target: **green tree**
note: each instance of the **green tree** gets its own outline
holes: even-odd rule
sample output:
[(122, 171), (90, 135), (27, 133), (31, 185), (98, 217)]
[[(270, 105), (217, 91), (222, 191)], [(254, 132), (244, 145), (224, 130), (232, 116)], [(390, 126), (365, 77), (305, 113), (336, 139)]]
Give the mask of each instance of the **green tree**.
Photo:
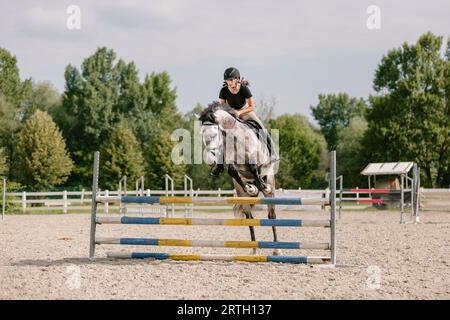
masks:
[(284, 188), (296, 188), (300, 187), (304, 188), (324, 186), (325, 184), (324, 178), (327, 167), (327, 157), (326, 143), (322, 135), (313, 128), (304, 116), (296, 114), (292, 115), (283, 115), (269, 121), (271, 129), (279, 129), (279, 145), (280, 161), (279, 170), (276, 176), (278, 185)]
[(448, 42), (445, 56), (441, 57), (442, 37), (437, 37), (430, 32), (421, 36), (416, 44), (411, 45), (404, 43), (401, 47), (391, 50), (382, 59), (377, 68), (373, 84), (376, 94), (370, 97), (370, 108), (367, 115), (368, 127), (363, 144), (370, 146), (365, 155), (366, 159), (371, 162), (404, 161), (416, 161), (421, 168), (423, 185), (435, 187), (444, 185), (445, 177), (450, 170), (450, 88), (449, 84), (450, 66), (450, 46)]
[(0, 176), (6, 176), (8, 172), (7, 163), (5, 153), (3, 148), (0, 148)]
[(344, 185), (347, 187), (351, 187), (362, 186), (366, 184), (366, 178), (361, 175), (360, 173), (367, 164), (362, 156), (364, 149), (366, 149), (362, 142), (365, 132), (367, 129), (367, 123), (364, 118), (356, 117), (352, 119), (347, 127), (338, 129), (338, 135), (339, 143), (336, 149), (338, 167), (337, 170), (338, 175), (343, 175)]
[(116, 56), (113, 50), (105, 48), (99, 48), (93, 55), (85, 59), (81, 67), (81, 73), (74, 67), (70, 65), (66, 68), (65, 74), (66, 84), (66, 89), (63, 95), (63, 106), (67, 114), (72, 116), (76, 121), (71, 129), (77, 132), (77, 139), (71, 140), (70, 148), (77, 150), (83, 148), (92, 151), (96, 149), (110, 134), (118, 119), (115, 113), (118, 99), (118, 90), (119, 68), (124, 64), (120, 63), (117, 68), (114, 63)]
[(92, 168), (92, 155), (110, 136), (115, 126), (120, 120), (118, 108), (120, 75), (126, 65), (121, 61), (115, 63), (116, 56), (113, 50), (102, 47), (83, 61), (80, 71), (72, 65), (67, 66), (65, 72), (66, 85), (62, 100), (62, 111), (56, 118), (63, 131), (65, 137), (68, 142), (68, 146), (77, 166), (71, 177), (71, 184), (89, 184)]
[[(0, 145), (4, 145), (4, 155), (7, 162), (6, 164), (8, 168), (12, 169), (13, 156), (14, 138), (19, 128), (24, 115), (24, 106), (23, 99), (29, 94), (32, 80), (28, 79), (22, 82), (20, 78), (16, 57), (11, 54), (7, 49), (0, 48)], [(10, 172), (5, 173), (10, 177)]]
[[(77, 166), (71, 178), (71, 183), (89, 183), (91, 168), (92, 153), (109, 138), (117, 124), (122, 122), (133, 131), (143, 151), (151, 150), (163, 132), (168, 133), (182, 125), (182, 118), (176, 107), (176, 89), (172, 89), (169, 75), (165, 72), (148, 74), (142, 84), (139, 80), (138, 70), (133, 62), (127, 63), (120, 59), (116, 63), (116, 55), (113, 50), (101, 47), (92, 55), (84, 60), (80, 71), (71, 65), (67, 66), (65, 73), (66, 87), (63, 96), (63, 104), (62, 111), (56, 117), (58, 123), (63, 129), (64, 135), (69, 143), (69, 148)], [(145, 162), (151, 161), (145, 157)]]
[(16, 57), (12, 55), (9, 51), (5, 49), (0, 47), (0, 94), (4, 96), (6, 100), (14, 105), (15, 107), (19, 106), (23, 96), (26, 84), (21, 81), (19, 73), (19, 69), (17, 65), (17, 61)]
[(214, 177), (210, 176), (211, 167), (205, 163), (200, 164), (191, 164), (187, 166), (186, 170), (186, 174), (193, 179), (193, 186), (195, 189), (199, 188), (203, 190), (217, 190), (220, 188), (223, 190), (229, 190), (234, 188), (231, 177), (227, 174), (226, 170), (218, 177)]
[(17, 109), (11, 102), (7, 101), (6, 97), (0, 95), (0, 142), (5, 145), (9, 145), (12, 136), (18, 129), (20, 125), (19, 113), (18, 113)]
[(312, 114), (319, 125), (322, 133), (327, 141), (329, 151), (335, 150), (339, 142), (337, 133), (339, 128), (343, 128), (348, 126), (352, 118), (356, 116), (363, 116), (367, 107), (363, 99), (353, 98), (349, 97), (349, 95), (345, 93), (341, 93), (337, 94), (319, 94), (319, 102), (317, 106), (311, 106)]
[(148, 144), (158, 139), (162, 132), (166, 132), (170, 134), (174, 129), (182, 128), (184, 124), (182, 115), (178, 111), (176, 105), (176, 88), (171, 88), (171, 81), (167, 72), (157, 73), (153, 73), (146, 76), (142, 85), (142, 90), (145, 100), (144, 108), (136, 108), (132, 116), (132, 124), (136, 135), (140, 141), (150, 147)]
[(138, 75), (138, 70), (133, 62), (126, 64), (123, 60), (119, 60), (116, 66), (118, 77), (118, 100), (115, 108), (116, 112), (126, 117), (134, 115), (132, 113), (143, 108), (146, 102), (146, 96), (143, 87), (140, 83)]
[(53, 117), (58, 115), (61, 111), (60, 110), (62, 101), (61, 96), (51, 82), (46, 81), (40, 82), (30, 81), (30, 89), (27, 95), (23, 100), (22, 103), (25, 107), (23, 120), (25, 120), (35, 113), (36, 110), (46, 111)]
[(15, 152), (14, 171), (14, 175), (17, 180), (25, 186), (32, 190), (37, 190), (48, 189), (57, 185), (64, 183), (69, 175), (73, 165), (66, 148), (64, 140), (61, 133), (49, 115), (45, 112), (37, 110), (24, 124), (19, 133)]
[(144, 161), (139, 143), (131, 130), (122, 123), (119, 123), (113, 131), (108, 141), (102, 146), (101, 151), (102, 162), (101, 171), (101, 185), (107, 188), (112, 189), (116, 188), (121, 177), (125, 175), (129, 181), (136, 181), (144, 172)]
[(157, 189), (164, 189), (164, 178), (165, 174), (171, 175), (177, 185), (181, 185), (187, 167), (183, 164), (177, 164), (172, 161), (172, 151), (175, 144), (168, 133), (162, 132), (158, 139), (153, 142), (151, 149), (146, 150), (145, 155), (147, 160), (146, 165), (146, 179), (150, 188)]
[(177, 97), (176, 92), (176, 88), (171, 89), (171, 80), (169, 74), (166, 72), (158, 73), (152, 72), (151, 74), (146, 76), (143, 85), (147, 100), (146, 103), (146, 108), (152, 111), (152, 113), (157, 115), (161, 113), (163, 110), (168, 109), (172, 112), (177, 112), (177, 110), (175, 102)]
[(198, 103), (197, 103), (195, 107), (190, 111), (189, 111), (185, 114), (183, 118), (184, 122), (184, 127), (193, 131), (193, 127), (194, 121), (198, 121), (198, 117), (205, 108), (202, 104)]

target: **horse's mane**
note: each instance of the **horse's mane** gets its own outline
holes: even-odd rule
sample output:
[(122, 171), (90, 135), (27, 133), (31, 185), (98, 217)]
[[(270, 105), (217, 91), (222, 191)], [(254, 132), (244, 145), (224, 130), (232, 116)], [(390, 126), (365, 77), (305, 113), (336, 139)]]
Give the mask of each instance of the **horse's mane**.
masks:
[(222, 104), (221, 105), (219, 101), (213, 101), (212, 103), (208, 104), (208, 107), (203, 110), (200, 115), (199, 119), (202, 123), (207, 122), (213, 122), (214, 124), (214, 119), (213, 114), (219, 109), (227, 112), (235, 118), (237, 119), (237, 116), (234, 109), (232, 108), (227, 104)]

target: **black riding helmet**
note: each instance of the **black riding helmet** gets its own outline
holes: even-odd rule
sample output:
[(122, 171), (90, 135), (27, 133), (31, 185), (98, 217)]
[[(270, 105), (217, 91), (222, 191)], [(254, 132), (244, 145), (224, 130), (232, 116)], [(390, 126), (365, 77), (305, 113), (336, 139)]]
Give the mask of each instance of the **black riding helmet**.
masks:
[(240, 74), (239, 70), (233, 67), (229, 67), (231, 68), (227, 68), (224, 73), (224, 80), (228, 80), (238, 78), (238, 79), (240, 78)]

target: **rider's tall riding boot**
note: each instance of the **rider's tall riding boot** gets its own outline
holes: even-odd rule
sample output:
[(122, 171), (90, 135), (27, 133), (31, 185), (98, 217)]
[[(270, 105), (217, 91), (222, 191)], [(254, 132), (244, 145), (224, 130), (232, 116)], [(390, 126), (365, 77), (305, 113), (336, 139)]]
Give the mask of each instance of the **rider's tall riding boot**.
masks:
[(267, 131), (268, 130), (264, 130), (264, 134), (267, 142), (267, 148), (268, 146), (271, 162), (274, 162), (280, 160), (279, 156), (276, 151), (275, 149), (275, 145), (271, 136)]
[(217, 177), (224, 171), (224, 164), (215, 164), (211, 171), (210, 172), (210, 176)]

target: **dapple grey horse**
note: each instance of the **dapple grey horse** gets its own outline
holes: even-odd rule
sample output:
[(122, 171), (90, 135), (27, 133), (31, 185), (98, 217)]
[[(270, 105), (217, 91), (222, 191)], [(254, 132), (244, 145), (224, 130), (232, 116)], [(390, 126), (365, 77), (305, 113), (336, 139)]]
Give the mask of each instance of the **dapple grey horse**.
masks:
[[(199, 119), (202, 123), (201, 130), (202, 138), (206, 148), (206, 162), (211, 165), (222, 162), (226, 166), (228, 173), (233, 179), (234, 186), (239, 197), (257, 196), (261, 191), (265, 197), (274, 197), (275, 190), (274, 164), (271, 160), (270, 154), (266, 144), (261, 141), (254, 129), (244, 121), (240, 120), (233, 109), (227, 105), (220, 105), (219, 102), (212, 102), (200, 115)], [(253, 206), (247, 205), (235, 205), (234, 210), (235, 217), (245, 217), (249, 219), (253, 218), (251, 210)], [(276, 219), (275, 205), (268, 205), (268, 219)], [(251, 241), (255, 241), (254, 226), (250, 226)], [(278, 241), (277, 236), (276, 228), (272, 226), (274, 242)], [(280, 249), (276, 249), (273, 254), (277, 255), (280, 254)], [(257, 252), (254, 248), (253, 253)]]

